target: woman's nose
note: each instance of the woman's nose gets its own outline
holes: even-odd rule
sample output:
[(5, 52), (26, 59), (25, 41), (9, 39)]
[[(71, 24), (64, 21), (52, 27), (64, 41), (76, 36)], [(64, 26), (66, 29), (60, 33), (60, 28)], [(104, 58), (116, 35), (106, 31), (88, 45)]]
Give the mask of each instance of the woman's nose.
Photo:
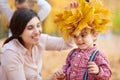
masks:
[(42, 33), (42, 27), (38, 27), (40, 28), (36, 27), (34, 30), (34, 33)]

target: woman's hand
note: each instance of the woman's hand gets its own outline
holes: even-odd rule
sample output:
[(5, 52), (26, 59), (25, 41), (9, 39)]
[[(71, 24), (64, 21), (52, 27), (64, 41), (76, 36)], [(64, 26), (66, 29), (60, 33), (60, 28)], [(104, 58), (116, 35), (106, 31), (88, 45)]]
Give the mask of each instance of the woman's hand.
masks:
[(65, 74), (61, 71), (58, 71), (53, 74), (47, 79), (45, 80), (66, 80), (66, 78)]
[(95, 62), (88, 62), (88, 72), (94, 74), (98, 74), (99, 72), (99, 68), (96, 64)]
[(58, 71), (55, 73), (55, 77), (57, 77), (57, 80), (64, 80), (65, 76), (65, 72), (64, 74), (63, 71)]
[(74, 1), (70, 3), (70, 8), (77, 8), (79, 5), (80, 4), (76, 1)]
[(80, 5), (79, 4), (77, 1), (73, 1), (71, 2), (70, 2), (69, 6), (65, 7), (65, 9), (76, 8)]
[(65, 80), (65, 76), (66, 78), (65, 73), (62, 72), (64, 71), (58, 71), (54, 73), (54, 74), (57, 79), (58, 80)]

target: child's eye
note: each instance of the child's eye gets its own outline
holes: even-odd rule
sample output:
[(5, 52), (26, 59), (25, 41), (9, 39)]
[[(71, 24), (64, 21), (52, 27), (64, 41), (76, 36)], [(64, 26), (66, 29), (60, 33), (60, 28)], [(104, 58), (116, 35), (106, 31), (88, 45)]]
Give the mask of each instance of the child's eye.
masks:
[(84, 38), (88, 35), (85, 33), (80, 35), (82, 36), (80, 37)]
[(84, 38), (86, 36), (83, 34), (80, 36)]
[(87, 33), (84, 33), (80, 35), (83, 39), (84, 38), (87, 36)]
[(76, 35), (74, 35), (74, 38), (78, 38), (78, 36)]

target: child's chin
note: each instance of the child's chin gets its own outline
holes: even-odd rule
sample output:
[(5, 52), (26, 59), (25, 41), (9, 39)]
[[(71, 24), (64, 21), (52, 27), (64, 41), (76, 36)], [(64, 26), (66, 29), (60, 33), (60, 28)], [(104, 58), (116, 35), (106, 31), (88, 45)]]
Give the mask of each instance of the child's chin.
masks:
[(82, 50), (85, 50), (87, 48), (85, 47), (78, 47)]

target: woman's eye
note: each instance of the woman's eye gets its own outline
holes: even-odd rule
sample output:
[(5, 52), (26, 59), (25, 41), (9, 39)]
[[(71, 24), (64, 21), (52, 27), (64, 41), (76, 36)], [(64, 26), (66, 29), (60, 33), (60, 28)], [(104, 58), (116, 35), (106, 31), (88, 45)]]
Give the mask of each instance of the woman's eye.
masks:
[(41, 27), (41, 23), (38, 23), (37, 26), (38, 28)]
[(29, 30), (33, 29), (33, 27), (34, 26), (30, 25), (26, 28)]
[(39, 23), (37, 26), (38, 28), (42, 26), (40, 25)]

